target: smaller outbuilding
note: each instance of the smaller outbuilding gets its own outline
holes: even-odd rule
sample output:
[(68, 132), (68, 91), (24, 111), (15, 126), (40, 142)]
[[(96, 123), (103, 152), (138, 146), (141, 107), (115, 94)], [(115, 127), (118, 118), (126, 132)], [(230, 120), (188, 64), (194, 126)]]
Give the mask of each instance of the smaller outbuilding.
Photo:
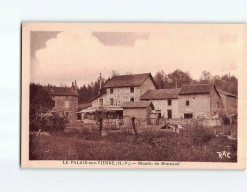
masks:
[(238, 99), (239, 98), (235, 95), (231, 93), (221, 90), (218, 89), (218, 91), (221, 97), (224, 109), (224, 113), (229, 116), (232, 115), (233, 115), (237, 114), (237, 110), (238, 104), (237, 105)]
[(161, 117), (170, 119), (171, 118), (180, 118), (178, 111), (178, 94), (180, 89), (156, 89), (154, 90), (149, 90), (141, 96), (140, 100), (147, 100), (152, 101), (153, 104), (155, 108), (157, 115), (158, 113), (158, 118), (162, 118)]
[(136, 102), (127, 102), (123, 103), (122, 108), (123, 106), (123, 117), (135, 117), (137, 119), (141, 119), (147, 123), (145, 124), (149, 124), (150, 115), (154, 109), (154, 106), (152, 102), (150, 101), (138, 101)]

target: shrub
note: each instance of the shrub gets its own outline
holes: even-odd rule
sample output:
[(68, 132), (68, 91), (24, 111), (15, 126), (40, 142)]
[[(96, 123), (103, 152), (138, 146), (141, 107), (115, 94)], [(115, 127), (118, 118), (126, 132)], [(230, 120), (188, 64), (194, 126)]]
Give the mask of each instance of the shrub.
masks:
[(222, 117), (223, 124), (230, 124), (230, 119), (224, 114)]
[(199, 125), (195, 125), (192, 131), (192, 142), (194, 146), (201, 146), (208, 143), (210, 141), (215, 137), (215, 135), (207, 130), (205, 127)]
[(36, 131), (40, 129), (43, 131), (46, 131), (50, 133), (54, 133), (56, 132), (63, 131), (65, 127), (65, 125), (67, 121), (63, 118), (58, 116), (59, 115), (53, 115), (55, 116), (45, 117), (39, 118), (31, 120), (30, 123), (30, 130), (32, 131)]

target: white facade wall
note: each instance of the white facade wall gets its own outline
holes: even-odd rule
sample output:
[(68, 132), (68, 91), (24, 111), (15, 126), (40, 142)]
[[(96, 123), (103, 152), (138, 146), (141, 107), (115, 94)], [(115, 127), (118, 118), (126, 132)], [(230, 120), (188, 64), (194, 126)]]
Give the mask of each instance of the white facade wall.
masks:
[[(180, 114), (184, 117), (184, 114), (187, 113), (191, 113), (193, 114), (193, 118), (196, 118), (202, 116), (210, 116), (210, 95), (208, 94), (194, 94), (192, 95), (179, 95), (179, 99), (178, 97), (179, 103), (179, 108), (178, 110)], [(189, 101), (189, 106), (186, 105), (186, 101)]]
[(168, 100), (166, 99), (162, 100), (151, 100), (154, 106), (156, 111), (159, 110), (161, 111), (161, 116), (165, 118), (168, 118), (168, 111), (166, 110), (172, 110), (172, 118), (180, 118), (181, 116), (178, 111), (179, 103), (178, 99), (171, 99), (172, 103), (172, 105), (168, 105)]

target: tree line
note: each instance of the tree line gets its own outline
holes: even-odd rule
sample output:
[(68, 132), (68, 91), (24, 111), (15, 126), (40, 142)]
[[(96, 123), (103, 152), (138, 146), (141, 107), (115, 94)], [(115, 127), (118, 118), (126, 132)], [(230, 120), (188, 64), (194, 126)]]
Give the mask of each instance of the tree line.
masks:
[(220, 89), (236, 95), (238, 94), (238, 80), (235, 76), (228, 74), (222, 76), (216, 75), (211, 75), (211, 73), (207, 71), (203, 71), (201, 74), (200, 78), (197, 80), (193, 80), (188, 72), (183, 72), (182, 70), (178, 69), (173, 72), (168, 74), (167, 74), (162, 70), (157, 72), (154, 77), (157, 87), (161, 89), (180, 88), (184, 85), (189, 84), (204, 84), (213, 83), (216, 85), (217, 89)]
[[(226, 91), (235, 95), (238, 95), (238, 80), (235, 76), (228, 74), (222, 76), (216, 75), (212, 75), (207, 71), (203, 71), (201, 74), (200, 78), (196, 80), (192, 78), (189, 72), (185, 72), (179, 69), (178, 69), (173, 72), (168, 74), (166, 74), (163, 70), (157, 71), (153, 78), (156, 84), (157, 88), (161, 89), (165, 89), (180, 88), (184, 85), (189, 84), (200, 84), (215, 83), (216, 87), (219, 89)], [(104, 92), (105, 90), (103, 87), (106, 81), (113, 77), (113, 76), (120, 75), (117, 71), (113, 70), (111, 75), (110, 77), (106, 79), (102, 77), (98, 77), (95, 81), (84, 85), (78, 88), (78, 92), (79, 96), (78, 100), (79, 104), (84, 103), (86, 103), (91, 99), (96, 96), (100, 93)], [(127, 73), (130, 74), (132, 73)], [(101, 85), (102, 87), (99, 86)]]
[[(217, 75), (213, 75), (209, 72), (204, 70), (201, 74), (200, 78), (196, 80), (191, 78), (189, 72), (183, 72), (182, 70), (178, 69), (173, 72), (168, 74), (167, 74), (162, 70), (158, 71), (154, 76), (154, 80), (156, 84), (159, 89), (164, 89), (181, 88), (183, 84), (184, 85), (189, 84), (200, 84), (215, 83), (216, 87), (219, 89), (226, 91), (235, 95), (239, 94), (238, 93), (238, 80), (235, 76), (228, 74), (221, 76)], [(86, 103), (91, 99), (100, 93), (98, 91), (102, 92), (105, 90), (103, 89), (100, 90), (100, 78), (98, 78), (95, 82), (91, 82), (90, 84), (84, 85), (78, 89), (79, 99), (79, 103)], [(112, 75), (107, 80), (111, 78), (113, 76), (118, 75), (120, 74), (116, 71), (112, 71)], [(101, 78), (101, 81), (102, 87), (106, 81), (104, 78)]]

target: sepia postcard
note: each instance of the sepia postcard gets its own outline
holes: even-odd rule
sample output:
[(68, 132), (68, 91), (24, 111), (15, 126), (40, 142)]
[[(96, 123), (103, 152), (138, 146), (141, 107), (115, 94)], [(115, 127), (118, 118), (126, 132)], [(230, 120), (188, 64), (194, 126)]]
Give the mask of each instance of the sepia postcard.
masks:
[(246, 169), (246, 130), (247, 90), (245, 89), (247, 81), (247, 62), (246, 58), (247, 48), (247, 24), (192, 24), (158, 23), (22, 23), (22, 81), (21, 104), (21, 167), (26, 168), (103, 168), (180, 169)]

